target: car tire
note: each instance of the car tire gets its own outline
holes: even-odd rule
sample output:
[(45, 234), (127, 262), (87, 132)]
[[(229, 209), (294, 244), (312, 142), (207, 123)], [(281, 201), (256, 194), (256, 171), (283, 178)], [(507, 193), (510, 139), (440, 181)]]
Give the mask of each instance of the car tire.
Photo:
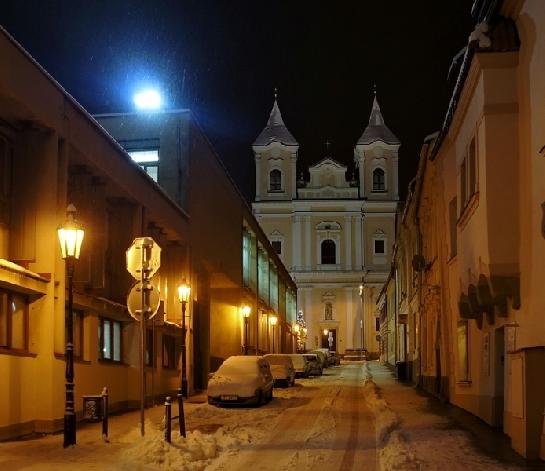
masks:
[(264, 391), (260, 390), (256, 392), (256, 397), (254, 405), (256, 407), (258, 407), (263, 404), (263, 392)]

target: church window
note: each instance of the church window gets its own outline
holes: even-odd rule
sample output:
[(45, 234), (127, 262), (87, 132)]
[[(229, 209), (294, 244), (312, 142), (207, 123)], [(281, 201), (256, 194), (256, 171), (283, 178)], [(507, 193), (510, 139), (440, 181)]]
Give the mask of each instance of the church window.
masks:
[(271, 243), (272, 246), (275, 251), (278, 255), (281, 255), (282, 253), (282, 242), (279, 240), (273, 240)]
[(277, 169), (273, 169), (270, 173), (269, 175), (270, 191), (273, 192), (278, 191), (282, 191), (282, 176), (281, 171)]
[(374, 253), (377, 254), (384, 254), (385, 252), (385, 243), (384, 239), (375, 239), (374, 242)]
[(336, 264), (336, 245), (334, 241), (330, 239), (327, 239), (321, 242), (321, 264)]
[(333, 314), (332, 303), (330, 302), (326, 302), (324, 306), (324, 319), (327, 320), (333, 320)]
[(385, 173), (383, 169), (379, 168), (378, 168), (373, 171), (373, 191), (385, 191)]

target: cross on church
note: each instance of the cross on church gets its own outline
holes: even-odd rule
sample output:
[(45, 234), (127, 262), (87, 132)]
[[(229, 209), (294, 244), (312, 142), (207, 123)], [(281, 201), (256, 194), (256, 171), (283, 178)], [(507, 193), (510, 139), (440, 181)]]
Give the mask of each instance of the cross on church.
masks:
[(330, 143), (327, 139), (325, 143), (326, 149), (326, 154), (330, 153), (329, 152), (329, 146), (331, 145), (331, 141)]

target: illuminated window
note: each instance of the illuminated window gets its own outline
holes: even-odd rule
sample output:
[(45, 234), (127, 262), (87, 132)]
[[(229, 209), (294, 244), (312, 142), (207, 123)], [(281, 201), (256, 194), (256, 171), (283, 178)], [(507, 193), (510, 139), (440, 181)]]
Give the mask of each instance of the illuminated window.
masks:
[(121, 322), (101, 317), (99, 327), (99, 357), (104, 360), (109, 360), (117, 362), (121, 362)]
[(128, 151), (129, 155), (130, 155), (134, 162), (138, 163), (148, 174), (154, 181), (158, 181), (159, 149), (146, 149), (144, 150), (132, 150)]
[(28, 346), (28, 305), (27, 298), (22, 295), (5, 290), (0, 290), (0, 353), (2, 349), (17, 350), (27, 350)]
[(280, 170), (276, 169), (275, 169), (270, 172), (269, 177), (269, 181), (270, 185), (268, 190), (272, 192), (277, 191), (282, 191), (282, 175)]

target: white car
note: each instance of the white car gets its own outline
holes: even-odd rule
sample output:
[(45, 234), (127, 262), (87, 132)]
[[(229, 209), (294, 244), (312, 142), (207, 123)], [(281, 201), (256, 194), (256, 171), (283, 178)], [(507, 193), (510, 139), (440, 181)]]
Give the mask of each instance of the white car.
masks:
[(236, 404), (245, 405), (253, 405), (258, 406), (271, 400), (273, 396), (273, 379), (268, 362), (261, 357), (257, 356), (233, 356), (226, 359), (209, 380), (207, 393), (209, 404), (218, 405)]
[(310, 372), (310, 367), (309, 363), (305, 357), (301, 354), (287, 354), (292, 360), (295, 371), (295, 377), (298, 378), (303, 377), (305, 378), (309, 376)]
[(292, 360), (287, 354), (268, 354), (263, 357), (269, 364), (274, 380), (275, 386), (282, 385), (286, 387), (295, 385), (295, 371)]

